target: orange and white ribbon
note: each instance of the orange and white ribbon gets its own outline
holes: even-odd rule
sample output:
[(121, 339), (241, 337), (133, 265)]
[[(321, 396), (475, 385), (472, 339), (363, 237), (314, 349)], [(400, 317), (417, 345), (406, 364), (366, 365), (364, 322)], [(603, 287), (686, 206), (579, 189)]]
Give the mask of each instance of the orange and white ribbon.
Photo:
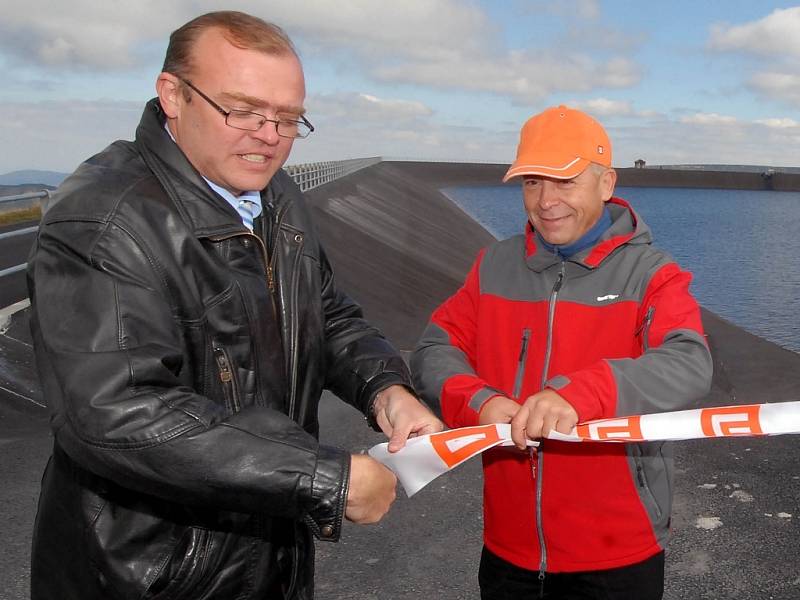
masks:
[[(510, 424), (490, 424), (481, 426), (459, 428), (408, 439), (405, 447), (394, 453), (388, 453), (388, 443), (382, 443), (370, 448), (369, 454), (384, 464), (396, 474), (406, 493), (410, 497), (434, 479), (471, 458), (495, 446), (513, 446)], [(538, 442), (529, 441), (528, 446), (538, 446)]]
[[(550, 431), (548, 439), (575, 442), (636, 442), (748, 436), (763, 436), (800, 433), (800, 402), (775, 403), (719, 407), (601, 419), (579, 424), (568, 435)], [(388, 453), (386, 442), (369, 449), (369, 454), (394, 471), (409, 497), (440, 475), (492, 447), (512, 445), (509, 424), (493, 424), (481, 426), (461, 428), (409, 439), (405, 447), (396, 453)], [(528, 445), (538, 445), (532, 441)]]

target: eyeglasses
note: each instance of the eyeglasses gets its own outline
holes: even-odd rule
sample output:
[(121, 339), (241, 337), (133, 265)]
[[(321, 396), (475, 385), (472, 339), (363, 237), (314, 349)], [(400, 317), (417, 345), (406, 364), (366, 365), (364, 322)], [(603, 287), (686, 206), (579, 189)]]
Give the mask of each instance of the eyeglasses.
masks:
[(212, 106), (217, 111), (224, 116), (227, 125), (240, 130), (257, 131), (267, 122), (274, 123), (278, 135), (285, 138), (306, 138), (315, 128), (304, 116), (300, 115), (298, 120), (290, 118), (282, 118), (278, 115), (278, 119), (271, 119), (256, 112), (234, 109), (227, 111), (220, 106), (188, 80), (177, 77), (184, 83)]

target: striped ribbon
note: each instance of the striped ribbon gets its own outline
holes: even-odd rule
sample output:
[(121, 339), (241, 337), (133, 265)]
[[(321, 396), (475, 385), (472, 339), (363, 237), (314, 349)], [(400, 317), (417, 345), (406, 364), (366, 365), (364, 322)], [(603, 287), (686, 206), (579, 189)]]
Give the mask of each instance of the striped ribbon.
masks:
[[(567, 435), (552, 430), (546, 438), (556, 440), (574, 442), (608, 442), (612, 443), (646, 441), (658, 441), (747, 436), (764, 436), (800, 433), (800, 401), (707, 408), (601, 419), (579, 424)], [(409, 439), (405, 447), (396, 453), (388, 453), (387, 443), (377, 444), (368, 453), (394, 471), (409, 497), (436, 478), (469, 459), (493, 447), (512, 445), (509, 424), (492, 424), (482, 426), (461, 428)], [(536, 446), (536, 442), (530, 441), (529, 445)]]

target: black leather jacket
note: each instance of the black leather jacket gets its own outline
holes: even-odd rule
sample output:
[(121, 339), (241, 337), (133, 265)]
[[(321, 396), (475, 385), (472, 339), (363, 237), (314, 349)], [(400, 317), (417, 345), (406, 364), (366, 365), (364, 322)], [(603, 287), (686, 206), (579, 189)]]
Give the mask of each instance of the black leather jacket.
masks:
[(29, 264), (31, 316), (37, 363), (51, 415), (56, 448), (44, 475), (33, 541), (32, 599), (244, 599), (313, 598), (313, 543), (310, 532), (323, 539), (338, 540), (345, 503), (350, 462), (348, 452), (318, 445), (317, 405), (324, 386), (366, 413), (377, 392), (394, 383), (411, 386), (405, 364), (387, 341), (363, 320), (360, 308), (339, 290), (298, 188), (281, 170), (262, 193), (266, 215), (255, 223), (256, 236), (244, 228), (237, 213), (209, 188), (166, 133), (156, 100), (147, 104), (134, 142), (116, 142), (81, 166), (60, 187), (43, 220)]

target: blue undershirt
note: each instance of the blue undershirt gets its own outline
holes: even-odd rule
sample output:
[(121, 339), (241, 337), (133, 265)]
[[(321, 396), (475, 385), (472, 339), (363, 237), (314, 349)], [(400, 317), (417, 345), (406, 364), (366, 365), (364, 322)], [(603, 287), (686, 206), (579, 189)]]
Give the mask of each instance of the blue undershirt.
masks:
[(612, 219), (608, 207), (604, 206), (603, 211), (598, 221), (577, 240), (569, 244), (561, 245), (551, 244), (544, 240), (538, 232), (536, 232), (537, 241), (547, 250), (563, 259), (567, 259), (581, 251), (594, 245), (608, 228), (612, 225)]

